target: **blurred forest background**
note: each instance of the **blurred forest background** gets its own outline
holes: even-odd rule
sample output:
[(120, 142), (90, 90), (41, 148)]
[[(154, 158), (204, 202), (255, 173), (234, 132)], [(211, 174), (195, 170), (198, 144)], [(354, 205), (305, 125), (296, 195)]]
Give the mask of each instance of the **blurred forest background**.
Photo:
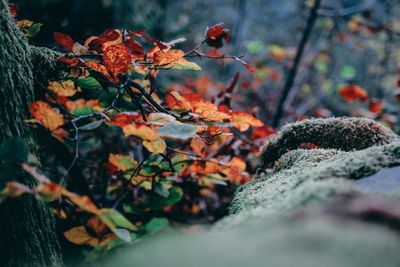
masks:
[[(224, 48), (224, 53), (244, 56), (248, 62), (256, 67), (256, 77), (244, 73), (240, 80), (240, 94), (236, 94), (233, 105), (251, 106), (253, 110), (268, 126), (271, 122), (279, 99), (300, 40), (303, 35), (313, 1), (295, 0), (224, 0), (217, 1), (207, 0), (149, 0), (145, 1), (113, 0), (23, 0), (14, 2), (20, 7), (21, 16), (45, 24), (39, 34), (31, 40), (34, 44), (54, 46), (53, 32), (57, 31), (69, 33), (75, 40), (82, 42), (87, 36), (99, 34), (108, 28), (146, 29), (149, 35), (160, 40), (167, 41), (184, 36), (187, 40), (183, 45), (183, 50), (190, 50), (204, 37), (204, 28), (223, 21), (226, 28), (231, 29), (232, 39), (230, 45)], [(284, 104), (285, 111), (282, 122), (294, 121), (306, 117), (321, 117), (345, 115), (364, 116), (380, 120), (398, 131), (399, 93), (398, 88), (400, 53), (398, 45), (400, 30), (400, 6), (398, 0), (335, 0), (333, 1), (322, 1), (316, 22), (307, 44), (298, 70), (298, 74)], [(244, 68), (239, 64), (230, 64), (226, 60), (223, 67), (214, 61), (202, 62), (203, 70), (198, 78), (199, 84), (215, 81), (226, 84), (235, 72)], [(368, 91), (370, 98), (368, 103), (359, 102), (347, 103), (337, 93), (338, 89), (349, 84), (356, 84)], [(159, 78), (165, 87), (176, 81), (173, 72), (167, 72)], [(210, 95), (216, 94), (211, 89)]]

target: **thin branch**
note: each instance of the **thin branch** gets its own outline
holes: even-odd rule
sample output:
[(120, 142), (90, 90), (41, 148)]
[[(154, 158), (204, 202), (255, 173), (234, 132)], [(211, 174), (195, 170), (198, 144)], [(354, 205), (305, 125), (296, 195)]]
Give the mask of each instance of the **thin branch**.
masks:
[(279, 124), (281, 118), (284, 112), (284, 105), (287, 97), (292, 87), (295, 80), (302, 57), (305, 47), (308, 41), (312, 31), (313, 27), (318, 16), (318, 10), (321, 4), (321, 0), (315, 0), (314, 4), (310, 11), (306, 27), (303, 33), (303, 35), (299, 43), (293, 65), (290, 70), (288, 75), (283, 89), (282, 94), (279, 100), (276, 112), (272, 121), (272, 127), (276, 128)]

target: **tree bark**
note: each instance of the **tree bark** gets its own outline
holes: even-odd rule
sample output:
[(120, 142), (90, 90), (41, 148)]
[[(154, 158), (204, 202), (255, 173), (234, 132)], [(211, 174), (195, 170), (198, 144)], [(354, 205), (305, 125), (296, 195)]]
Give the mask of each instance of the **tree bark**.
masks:
[[(14, 20), (9, 13), (7, 4), (4, 0), (0, 0), (0, 144), (14, 136), (22, 136), (27, 139), (30, 144), (31, 153), (35, 153), (34, 141), (30, 131), (23, 122), (27, 115), (28, 104), (33, 100), (35, 84), (44, 82), (47, 75), (55, 67), (54, 53), (30, 46), (25, 38), (16, 26)], [(54, 219), (47, 205), (31, 196), (24, 196), (19, 198), (6, 200), (0, 206), (0, 266), (62, 266), (59, 246), (55, 230)], [(21, 172), (16, 179), (28, 185), (34, 184), (33, 179)]]

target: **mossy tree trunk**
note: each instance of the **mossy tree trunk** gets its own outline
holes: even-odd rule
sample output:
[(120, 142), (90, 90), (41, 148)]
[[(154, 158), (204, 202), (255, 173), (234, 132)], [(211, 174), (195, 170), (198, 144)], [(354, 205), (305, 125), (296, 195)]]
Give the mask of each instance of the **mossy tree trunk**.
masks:
[[(43, 69), (48, 66), (38, 66), (39, 63), (46, 63), (45, 56), (40, 60), (38, 48), (31, 47), (16, 26), (14, 20), (10, 15), (5, 0), (0, 0), (0, 144), (13, 136), (22, 136), (29, 139), (31, 152), (35, 153), (34, 143), (28, 128), (24, 124), (24, 120), (27, 116), (27, 109), (34, 96), (35, 79), (43, 78)], [(31, 196), (24, 196), (20, 198), (7, 200), (0, 205), (0, 266), (58, 266), (62, 265), (56, 233), (54, 220), (48, 206)], [(15, 179), (28, 184), (34, 184), (33, 180), (21, 172)], [(40, 73), (35, 73), (35, 70), (40, 70)]]

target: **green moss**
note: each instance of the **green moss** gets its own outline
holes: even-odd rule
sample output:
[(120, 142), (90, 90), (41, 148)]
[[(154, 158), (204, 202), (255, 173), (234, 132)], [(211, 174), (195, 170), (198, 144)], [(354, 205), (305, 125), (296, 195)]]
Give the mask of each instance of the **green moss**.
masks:
[(286, 125), (278, 135), (267, 142), (261, 154), (262, 167), (266, 167), (270, 166), (284, 154), (299, 147), (299, 145), (309, 143), (317, 145), (323, 148), (339, 149), (344, 151), (359, 150), (367, 148), (371, 146), (387, 144), (396, 141), (399, 137), (389, 129), (378, 123), (370, 119), (358, 118), (331, 118), (327, 119), (318, 119), (306, 120)]

